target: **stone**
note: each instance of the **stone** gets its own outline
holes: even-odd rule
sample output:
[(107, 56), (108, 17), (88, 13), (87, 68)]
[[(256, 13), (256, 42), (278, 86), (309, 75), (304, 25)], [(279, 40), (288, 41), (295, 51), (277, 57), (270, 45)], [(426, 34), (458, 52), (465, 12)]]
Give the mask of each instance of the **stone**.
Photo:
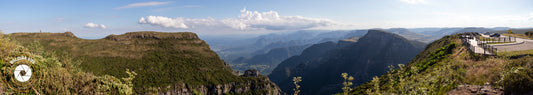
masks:
[(243, 76), (252, 76), (257, 77), (258, 75), (258, 71), (254, 69), (249, 69), (245, 71)]

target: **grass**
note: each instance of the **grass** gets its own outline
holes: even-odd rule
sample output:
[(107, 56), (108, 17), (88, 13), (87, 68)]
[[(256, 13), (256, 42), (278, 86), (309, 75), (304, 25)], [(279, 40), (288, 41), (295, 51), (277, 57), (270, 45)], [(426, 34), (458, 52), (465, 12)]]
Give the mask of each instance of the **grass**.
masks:
[(491, 43), (487, 43), (491, 45), (498, 44), (503, 44), (512, 43), (516, 43), (514, 42), (495, 42)]
[[(393, 93), (398, 94), (445, 94), (455, 88), (460, 84), (482, 85), (485, 83), (489, 83), (493, 85), (493, 87), (505, 87), (505, 93), (510, 94), (508, 93), (522, 94), (529, 91), (533, 85), (533, 76), (531, 76), (533, 69), (533, 57), (529, 56), (525, 56), (516, 58), (512, 58), (512, 56), (527, 54), (532, 54), (533, 50), (524, 51), (506, 52), (499, 53), (498, 56), (484, 56), (472, 53), (467, 48), (459, 39), (456, 35), (442, 37), (443, 38), (432, 43), (408, 64), (404, 66), (400, 66), (379, 77), (372, 81), (367, 82), (355, 88), (350, 92), (353, 94), (368, 94), (372, 93), (389, 94)], [(523, 68), (516, 73), (514, 73), (517, 69), (515, 68)], [(457, 43), (455, 48), (450, 47), (455, 43)], [(520, 85), (518, 87), (514, 85)]]
[(510, 36), (520, 38), (529, 39), (533, 40), (533, 36), (528, 36), (524, 34), (501, 34), (505, 36)]
[(481, 36), (480, 35), (478, 39), (481, 41), (499, 41), (497, 39), (493, 39)]
[(515, 56), (522, 55), (529, 55), (527, 54), (533, 55), (533, 50), (523, 50), (521, 51), (514, 51), (504, 52), (500, 52), (499, 51), (498, 56), (507, 57)]

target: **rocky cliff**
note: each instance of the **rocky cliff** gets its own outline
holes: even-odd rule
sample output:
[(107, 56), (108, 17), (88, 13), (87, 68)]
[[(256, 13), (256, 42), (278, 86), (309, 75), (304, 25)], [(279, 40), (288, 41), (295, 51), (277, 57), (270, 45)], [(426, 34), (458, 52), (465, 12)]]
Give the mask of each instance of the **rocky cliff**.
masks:
[(155, 32), (150, 31), (146, 31), (144, 32), (131, 32), (120, 35), (110, 35), (104, 38), (105, 39), (119, 41), (129, 40), (134, 38), (143, 39), (199, 39), (199, 38), (195, 33), (189, 32), (182, 32), (178, 34), (174, 33)]
[(195, 95), (199, 94), (212, 95), (235, 94), (255, 94), (276, 95), (285, 95), (275, 84), (271, 82), (267, 79), (263, 79), (265, 80), (251, 81), (244, 82), (238, 83), (234, 82), (226, 84), (212, 85), (207, 85), (193, 86), (185, 84), (177, 84), (172, 87), (168, 87), (165, 89), (170, 89), (162, 92), (158, 92), (158, 94), (165, 95)]
[(391, 65), (404, 64), (408, 63), (416, 54), (422, 50), (425, 44), (417, 41), (410, 41), (398, 35), (380, 30), (369, 30), (367, 34), (359, 39), (355, 42), (349, 43), (345, 40), (338, 43), (333, 43), (333, 42), (317, 44), (306, 49), (301, 55), (292, 57), (282, 62), (269, 76), (272, 81), (279, 85), (282, 90), (290, 93), (293, 87), (292, 82), (292, 77), (301, 76), (302, 78), (301, 86), (302, 94), (311, 95), (333, 94), (341, 91), (342, 81), (341, 73), (345, 72), (355, 77), (354, 85), (358, 85), (369, 80), (374, 76), (383, 74), (388, 70), (387, 66)]

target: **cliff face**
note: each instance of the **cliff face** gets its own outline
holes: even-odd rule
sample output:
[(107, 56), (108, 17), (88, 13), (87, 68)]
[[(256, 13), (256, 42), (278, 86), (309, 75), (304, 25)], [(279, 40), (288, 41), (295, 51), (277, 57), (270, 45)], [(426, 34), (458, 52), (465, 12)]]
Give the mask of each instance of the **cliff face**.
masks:
[(120, 35), (110, 35), (103, 39), (118, 41), (130, 40), (134, 38), (143, 39), (176, 39), (180, 40), (185, 39), (199, 39), (197, 35), (195, 33), (189, 32), (182, 32), (178, 34), (174, 33), (153, 32), (152, 32), (131, 32)]
[(60, 60), (72, 60), (80, 62), (80, 68), (97, 76), (104, 75), (110, 75), (120, 78), (127, 77), (125, 70), (131, 70), (138, 74), (133, 80), (133, 88), (136, 94), (166, 93), (171, 94), (183, 94), (195, 92), (207, 94), (222, 94), (229, 93), (240, 94), (244, 93), (263, 94), (278, 94), (282, 93), (277, 86), (270, 82), (267, 77), (244, 77), (233, 74), (233, 70), (214, 52), (210, 48), (206, 42), (198, 38), (196, 34), (189, 32), (168, 33), (160, 32), (132, 32), (119, 35), (111, 35), (103, 39), (93, 40), (86, 40), (75, 37), (72, 33), (19, 33), (9, 34), (12, 39), (16, 40), (24, 45), (30, 45), (36, 41), (40, 42), (45, 51), (63, 55), (69, 57)]
[(316, 44), (305, 50), (301, 55), (292, 57), (282, 62), (269, 76), (272, 81), (279, 85), (282, 90), (290, 93), (293, 87), (292, 82), (292, 77), (301, 76), (302, 80), (301, 85), (302, 94), (311, 95), (331, 94), (341, 92), (342, 80), (341, 73), (345, 72), (355, 77), (354, 85), (358, 85), (369, 80), (374, 76), (383, 74), (388, 70), (386, 66), (400, 64), (406, 64), (419, 52), (423, 49), (424, 45), (423, 43), (415, 41), (410, 41), (396, 34), (389, 33), (381, 30), (369, 30), (366, 35), (357, 40), (357, 42), (349, 43), (342, 41), (338, 43), (328, 43)]
[(199, 86), (194, 86), (183, 84), (179, 84), (175, 85), (172, 87), (168, 87), (165, 89), (169, 89), (169, 90), (162, 92), (158, 92), (158, 94), (163, 95), (193, 95), (197, 94), (212, 95), (220, 95), (232, 93), (235, 94), (255, 94), (276, 95), (285, 95), (275, 84), (271, 82), (267, 79), (263, 80), (255, 81), (250, 81), (239, 83), (232, 82), (232, 83), (216, 85), (211, 85), (207, 86), (203, 85)]

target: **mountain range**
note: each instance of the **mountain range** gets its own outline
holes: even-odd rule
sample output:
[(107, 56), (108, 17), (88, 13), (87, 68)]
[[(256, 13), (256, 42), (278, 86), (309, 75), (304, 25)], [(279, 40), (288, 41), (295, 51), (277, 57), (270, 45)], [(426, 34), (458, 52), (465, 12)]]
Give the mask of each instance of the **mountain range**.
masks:
[(312, 45), (311, 47), (307, 48), (299, 55), (291, 57), (279, 64), (272, 72), (269, 77), (272, 81), (279, 85), (282, 90), (286, 92), (291, 92), (294, 87), (292, 83), (292, 77), (302, 76), (302, 80), (301, 84), (302, 94), (311, 95), (333, 94), (339, 92), (342, 86), (342, 78), (340, 74), (346, 72), (350, 75), (356, 77), (355, 86), (371, 79), (371, 77), (383, 74), (388, 70), (387, 66), (407, 63), (419, 52), (423, 50), (425, 44), (421, 42), (409, 40), (401, 36), (381, 30), (368, 30), (367, 34), (355, 41), (348, 43), (345, 41), (336, 43), (334, 42), (328, 42)]

